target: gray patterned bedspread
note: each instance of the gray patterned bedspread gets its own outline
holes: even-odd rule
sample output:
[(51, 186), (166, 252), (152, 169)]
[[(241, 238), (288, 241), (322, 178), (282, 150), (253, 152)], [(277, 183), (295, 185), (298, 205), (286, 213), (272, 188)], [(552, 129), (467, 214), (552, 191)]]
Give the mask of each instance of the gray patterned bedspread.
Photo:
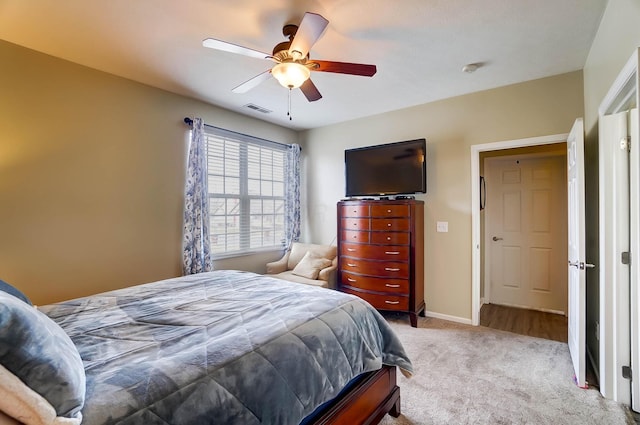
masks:
[(102, 424), (297, 424), (318, 406), (333, 397), (354, 377), (364, 372), (380, 368), (382, 364), (396, 365), (410, 372), (411, 364), (401, 344), (383, 317), (359, 298), (327, 289), (311, 287), (245, 272), (233, 271), (217, 271), (146, 284), (39, 308), (66, 331), (77, 346), (85, 366), (87, 378), (87, 398), (83, 412), (85, 425)]

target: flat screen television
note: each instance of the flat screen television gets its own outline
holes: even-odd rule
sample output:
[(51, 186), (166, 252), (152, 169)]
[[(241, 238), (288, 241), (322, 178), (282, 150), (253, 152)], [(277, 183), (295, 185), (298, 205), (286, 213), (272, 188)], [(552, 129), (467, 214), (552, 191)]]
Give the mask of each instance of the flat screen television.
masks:
[(426, 143), (425, 139), (412, 140), (345, 150), (345, 167), (346, 197), (363, 196), (377, 196), (426, 193)]

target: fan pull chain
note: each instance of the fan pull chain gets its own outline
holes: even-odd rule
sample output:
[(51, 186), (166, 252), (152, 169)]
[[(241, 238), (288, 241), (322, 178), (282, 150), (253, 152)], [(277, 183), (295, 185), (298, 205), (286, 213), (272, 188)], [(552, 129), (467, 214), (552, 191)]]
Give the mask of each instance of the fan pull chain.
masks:
[(291, 110), (291, 93), (292, 89), (290, 88), (289, 87), (288, 100), (288, 107), (287, 116), (288, 116), (290, 121), (292, 121)]

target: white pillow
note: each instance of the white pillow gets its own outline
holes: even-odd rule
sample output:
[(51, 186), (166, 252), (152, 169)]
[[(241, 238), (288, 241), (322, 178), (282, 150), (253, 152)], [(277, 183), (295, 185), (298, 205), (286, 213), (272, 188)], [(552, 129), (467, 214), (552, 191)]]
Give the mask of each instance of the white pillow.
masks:
[(292, 271), (292, 274), (314, 280), (318, 278), (319, 271), (331, 265), (331, 260), (324, 258), (317, 254), (311, 251), (308, 251)]
[(83, 408), (86, 392), (86, 378), (83, 363), (76, 346), (62, 328), (50, 318), (32, 306), (10, 294), (0, 291), (0, 364), (25, 385), (44, 398), (55, 410), (56, 416), (74, 418)]
[(14, 418), (23, 424), (32, 425), (79, 425), (82, 420), (82, 414), (78, 412), (74, 418), (60, 417), (56, 415), (56, 411), (46, 399), (27, 386), (18, 378), (0, 364), (0, 424), (10, 424), (18, 422), (13, 422), (4, 415), (6, 415), (10, 418)]

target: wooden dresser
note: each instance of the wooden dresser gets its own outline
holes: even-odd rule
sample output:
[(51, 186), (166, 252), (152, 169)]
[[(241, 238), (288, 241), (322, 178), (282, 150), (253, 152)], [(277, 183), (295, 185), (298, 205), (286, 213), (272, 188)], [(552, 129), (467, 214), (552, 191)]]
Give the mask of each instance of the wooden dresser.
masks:
[(417, 327), (417, 315), (424, 312), (424, 201), (409, 200), (352, 200), (338, 202), (338, 286), (341, 291), (356, 295), (366, 300), (377, 309), (405, 312), (409, 313), (412, 327)]

